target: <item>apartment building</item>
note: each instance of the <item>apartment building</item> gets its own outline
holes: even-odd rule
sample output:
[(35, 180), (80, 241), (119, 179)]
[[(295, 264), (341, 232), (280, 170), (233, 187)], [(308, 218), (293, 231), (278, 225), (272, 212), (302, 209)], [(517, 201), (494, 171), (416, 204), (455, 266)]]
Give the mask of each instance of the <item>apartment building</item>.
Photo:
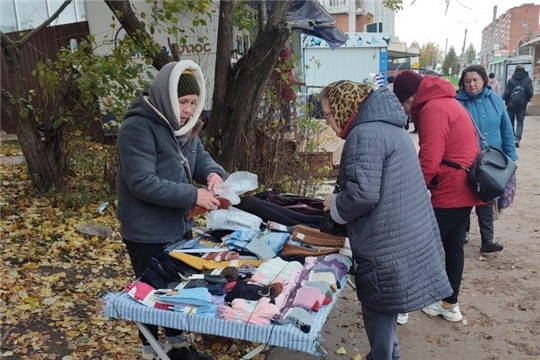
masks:
[(540, 9), (540, 5), (536, 5), (532, 3), (525, 3), (521, 5), (511, 8), (501, 15), (492, 23), (485, 27), (482, 32), (481, 55), (481, 63), (486, 66), (491, 62), (506, 57), (513, 57), (519, 55), (530, 55), (530, 50), (526, 48), (519, 48), (519, 46), (539, 35)]

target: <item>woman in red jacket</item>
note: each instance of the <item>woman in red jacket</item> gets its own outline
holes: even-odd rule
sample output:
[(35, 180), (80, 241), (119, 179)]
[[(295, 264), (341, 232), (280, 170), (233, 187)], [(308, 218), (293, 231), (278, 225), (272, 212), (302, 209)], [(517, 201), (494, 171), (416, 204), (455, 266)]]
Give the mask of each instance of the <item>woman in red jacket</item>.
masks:
[(467, 185), (466, 172), (442, 164), (443, 159), (462, 164), (472, 164), (480, 151), (476, 130), (468, 113), (455, 98), (456, 92), (450, 82), (443, 78), (432, 76), (424, 77), (408, 69), (397, 76), (394, 83), (394, 92), (403, 106), (406, 112), (410, 113), (418, 131), (420, 149), (419, 158), (425, 182), (431, 193), (431, 200), (441, 235), (445, 256), (446, 272), (454, 292), (451, 296), (422, 310), (429, 315), (442, 315), (447, 321), (458, 322), (463, 318), (458, 306), (458, 297), (464, 266), (464, 256), (463, 241), (472, 207), (483, 203)]

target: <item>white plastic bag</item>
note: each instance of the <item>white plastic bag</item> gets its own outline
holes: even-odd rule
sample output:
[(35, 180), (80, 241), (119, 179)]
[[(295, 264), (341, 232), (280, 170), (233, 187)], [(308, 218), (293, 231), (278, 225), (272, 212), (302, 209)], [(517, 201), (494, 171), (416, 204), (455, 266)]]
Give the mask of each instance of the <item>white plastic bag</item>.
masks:
[(262, 223), (262, 219), (254, 215), (239, 209), (231, 207), (229, 209), (213, 210), (208, 213), (206, 221), (206, 228), (214, 230), (240, 230), (244, 229), (259, 230)]
[(215, 193), (220, 196), (230, 201), (232, 205), (236, 205), (240, 203), (240, 199), (238, 195), (240, 195), (248, 191), (255, 190), (258, 186), (258, 182), (257, 175), (246, 171), (240, 171), (234, 173), (229, 176), (225, 182), (215, 188)]

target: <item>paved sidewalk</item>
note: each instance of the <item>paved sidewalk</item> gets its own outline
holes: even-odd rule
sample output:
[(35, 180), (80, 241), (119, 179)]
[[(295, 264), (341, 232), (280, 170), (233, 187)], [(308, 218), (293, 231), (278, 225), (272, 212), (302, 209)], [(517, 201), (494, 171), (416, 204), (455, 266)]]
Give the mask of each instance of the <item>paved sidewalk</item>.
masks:
[[(0, 155), (0, 165), (13, 165), (23, 163), (25, 162), (24, 156), (22, 155), (6, 156)], [(17, 136), (14, 134), (8, 134), (1, 130), (0, 135), (0, 141), (2, 144), (5, 143), (17, 143), (18, 141)]]

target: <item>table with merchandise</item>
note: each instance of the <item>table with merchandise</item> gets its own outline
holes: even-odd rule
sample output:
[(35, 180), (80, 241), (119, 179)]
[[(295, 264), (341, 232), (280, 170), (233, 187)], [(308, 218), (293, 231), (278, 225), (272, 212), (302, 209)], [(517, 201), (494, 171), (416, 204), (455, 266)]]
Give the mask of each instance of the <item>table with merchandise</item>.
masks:
[(341, 291), (347, 282), (347, 275), (352, 264), (349, 254), (346, 250), (346, 238), (321, 233), (318, 229), (301, 225), (287, 227), (270, 222), (265, 230), (236, 230), (223, 233), (199, 230), (193, 239), (185, 239), (169, 245), (142, 277), (126, 285), (123, 291), (109, 293), (104, 298), (103, 314), (111, 318), (134, 322), (148, 340), (160, 358), (166, 360), (170, 359), (157, 341), (149, 332), (145, 324), (150, 324), (183, 330), (190, 333), (213, 335), (254, 342), (261, 344), (241, 358), (250, 359), (269, 346), (276, 346), (322, 356), (327, 353), (322, 346), (321, 330)]

